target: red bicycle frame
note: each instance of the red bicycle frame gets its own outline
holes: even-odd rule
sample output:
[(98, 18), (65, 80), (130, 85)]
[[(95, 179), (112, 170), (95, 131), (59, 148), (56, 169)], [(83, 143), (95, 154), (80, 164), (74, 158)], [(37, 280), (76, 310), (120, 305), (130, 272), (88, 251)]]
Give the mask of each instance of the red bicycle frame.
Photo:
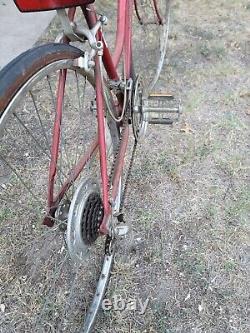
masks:
[[(125, 126), (117, 158), (117, 162), (114, 168), (113, 184), (111, 194), (109, 188), (109, 181), (107, 169), (107, 164), (105, 134), (105, 124), (104, 103), (102, 82), (100, 64), (98, 60), (98, 56), (95, 57), (95, 83), (97, 111), (98, 131), (98, 137), (92, 144), (86, 155), (82, 156), (78, 162), (73, 168), (70, 175), (61, 188), (58, 194), (54, 197), (54, 188), (59, 150), (60, 126), (62, 118), (62, 109), (66, 78), (66, 70), (61, 71), (59, 78), (57, 99), (56, 116), (53, 133), (53, 137), (51, 151), (52, 158), (51, 159), (49, 174), (48, 199), (48, 206), (49, 216), (45, 218), (44, 223), (48, 226), (52, 226), (53, 222), (50, 216), (53, 217), (56, 210), (65, 193), (83, 170), (85, 165), (98, 148), (99, 149), (102, 186), (102, 197), (104, 209), (104, 217), (99, 231), (104, 234), (108, 234), (108, 223), (111, 212), (111, 205), (110, 200), (114, 201), (117, 195), (125, 157), (128, 142), (129, 130), (127, 123)], [(114, 55), (112, 57), (110, 53), (100, 29), (97, 34), (97, 39), (103, 42), (103, 63), (108, 76), (111, 80), (119, 80), (119, 76), (117, 68), (123, 53), (126, 79), (131, 78), (131, 70), (132, 64), (131, 60), (132, 50), (131, 40), (132, 34), (132, 20), (133, 0), (118, 0), (117, 17), (117, 29)], [(97, 23), (97, 16), (93, 5), (81, 6), (81, 8), (90, 29)], [(68, 13), (69, 18), (72, 22), (75, 14), (75, 8), (71, 8)], [(119, 106), (122, 110), (123, 103), (123, 99), (119, 99)]]

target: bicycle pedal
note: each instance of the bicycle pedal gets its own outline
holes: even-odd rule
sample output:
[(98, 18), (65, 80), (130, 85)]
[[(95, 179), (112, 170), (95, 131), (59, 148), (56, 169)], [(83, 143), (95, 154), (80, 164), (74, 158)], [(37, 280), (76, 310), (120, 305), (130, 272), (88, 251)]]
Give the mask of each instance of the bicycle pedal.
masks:
[(165, 93), (151, 93), (148, 98), (143, 100), (143, 106), (142, 104), (143, 111), (145, 118), (149, 124), (159, 124), (170, 125), (179, 120), (179, 118), (181, 113), (181, 109), (180, 100), (177, 104), (176, 98), (171, 94)]
[(115, 230), (115, 236), (118, 237), (122, 237), (126, 236), (129, 230), (129, 227), (127, 226), (116, 226), (114, 232)]

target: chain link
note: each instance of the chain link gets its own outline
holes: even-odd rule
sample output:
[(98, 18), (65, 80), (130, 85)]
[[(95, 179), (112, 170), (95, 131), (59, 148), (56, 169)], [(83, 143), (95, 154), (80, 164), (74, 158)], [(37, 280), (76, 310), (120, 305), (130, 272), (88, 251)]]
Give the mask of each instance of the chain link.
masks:
[(131, 157), (127, 174), (126, 179), (124, 183), (124, 187), (121, 200), (120, 205), (119, 213), (122, 214), (123, 206), (124, 208), (124, 203), (126, 198), (127, 190), (129, 182), (131, 176), (132, 170), (133, 165), (136, 151), (137, 146), (137, 142), (138, 141), (134, 140), (133, 148)]

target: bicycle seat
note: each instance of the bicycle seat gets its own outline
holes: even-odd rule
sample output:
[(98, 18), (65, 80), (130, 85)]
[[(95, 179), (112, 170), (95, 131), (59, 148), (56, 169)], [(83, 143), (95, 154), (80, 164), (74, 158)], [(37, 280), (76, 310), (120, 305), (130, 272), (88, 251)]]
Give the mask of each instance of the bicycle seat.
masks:
[(32, 0), (34, 1), (26, 0), (14, 0), (15, 3), (18, 8), (21, 12), (27, 12), (44, 11), (53, 10), (62, 8), (66, 8), (80, 6), (86, 5), (94, 2), (96, 0)]

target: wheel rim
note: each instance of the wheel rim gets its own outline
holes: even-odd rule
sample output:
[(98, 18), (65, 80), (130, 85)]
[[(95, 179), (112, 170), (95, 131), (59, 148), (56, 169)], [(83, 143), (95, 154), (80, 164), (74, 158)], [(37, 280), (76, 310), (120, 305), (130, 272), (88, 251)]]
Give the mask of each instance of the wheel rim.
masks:
[[(50, 147), (52, 127), (55, 115), (55, 107), (56, 83), (59, 71), (67, 69), (67, 77), (64, 101), (64, 117), (61, 124), (60, 151), (58, 166), (60, 172), (57, 176), (56, 192), (70, 172), (73, 166), (83, 153), (83, 144), (92, 140), (96, 134), (96, 121), (95, 110), (91, 113), (89, 103), (92, 95), (94, 101), (93, 77), (75, 68), (72, 60), (62, 60), (49, 65), (41, 70), (24, 84), (3, 114), (0, 119), (0, 138), (1, 142), (0, 157), (0, 192), (1, 214), (1, 265), (3, 269), (0, 276), (2, 289), (2, 295), (7, 311), (16, 314), (2, 319), (1, 326), (10, 331), (13, 326), (17, 331), (48, 330), (73, 332), (82, 323), (82, 315), (80, 311), (83, 306), (82, 302), (89, 304), (93, 291), (95, 282), (98, 275), (104, 250), (104, 240), (100, 239), (86, 260), (85, 264), (74, 264), (69, 258), (64, 237), (65, 219), (68, 211), (67, 202), (71, 200), (80, 178), (76, 179), (75, 183), (67, 190), (60, 203), (63, 219), (55, 214), (54, 220), (55, 224), (53, 228), (45, 231), (40, 225), (43, 217), (46, 212), (48, 171), (50, 156)], [(88, 167), (84, 170), (86, 178), (94, 173), (98, 179), (99, 173), (98, 153), (88, 163)], [(27, 306), (29, 310), (25, 315), (20, 304)], [(24, 96), (29, 96), (22, 105), (21, 101)], [(112, 145), (116, 144), (112, 133)], [(18, 290), (22, 290), (22, 295), (18, 295)], [(32, 295), (28, 301), (26, 295)], [(83, 90), (88, 100), (84, 99)], [(110, 155), (110, 165), (113, 160)], [(90, 147), (86, 144), (86, 150)], [(73, 95), (78, 97), (72, 99)]]
[(133, 44), (136, 46), (133, 52), (133, 58), (136, 74), (139, 74), (144, 84), (144, 93), (146, 97), (153, 91), (158, 80), (165, 62), (168, 41), (170, 17), (170, 0), (143, 0), (145, 1), (135, 0), (135, 13), (133, 21), (133, 28), (134, 32), (133, 37)]

